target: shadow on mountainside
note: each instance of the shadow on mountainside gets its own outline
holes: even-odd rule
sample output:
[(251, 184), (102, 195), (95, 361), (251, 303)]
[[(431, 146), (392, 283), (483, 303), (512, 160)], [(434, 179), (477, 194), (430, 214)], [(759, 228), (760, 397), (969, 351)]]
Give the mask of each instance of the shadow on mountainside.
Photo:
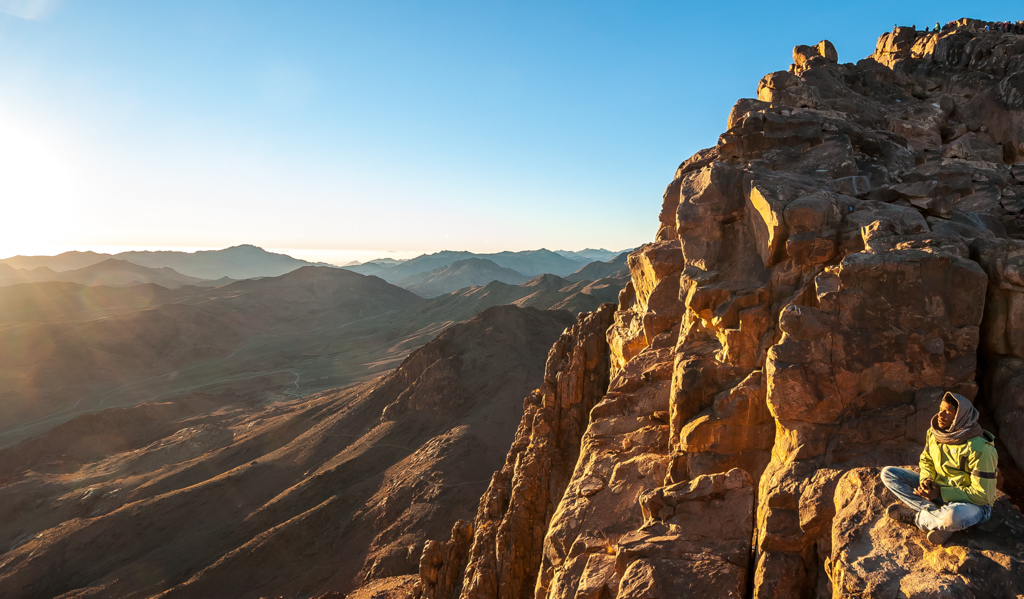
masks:
[(500, 305), (450, 329), (408, 357), (394, 372), (368, 383), (259, 408), (229, 407), (198, 415), (205, 398), (196, 396), (183, 403), (147, 404), (73, 420), (40, 437), (0, 452), (0, 596), (13, 598), (82, 594), (99, 597), (151, 596), (163, 592), (162, 597), (302, 595), (350, 589), (366, 579), (415, 573), (424, 539), (444, 534), (456, 519), (473, 517), (476, 500), (503, 459), (522, 413), (522, 397), (541, 382), (547, 348), (574, 319), (570, 313)]

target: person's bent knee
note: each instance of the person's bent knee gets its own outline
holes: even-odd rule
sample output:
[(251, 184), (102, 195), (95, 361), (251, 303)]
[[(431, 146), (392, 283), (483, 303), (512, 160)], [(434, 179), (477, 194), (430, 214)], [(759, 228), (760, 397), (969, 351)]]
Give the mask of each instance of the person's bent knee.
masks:
[(950, 530), (963, 530), (987, 520), (990, 515), (983, 507), (970, 505), (951, 510), (948, 525)]
[(880, 478), (884, 481), (889, 481), (894, 482), (900, 479), (899, 473), (901, 469), (897, 467), (891, 466), (884, 466), (881, 471)]

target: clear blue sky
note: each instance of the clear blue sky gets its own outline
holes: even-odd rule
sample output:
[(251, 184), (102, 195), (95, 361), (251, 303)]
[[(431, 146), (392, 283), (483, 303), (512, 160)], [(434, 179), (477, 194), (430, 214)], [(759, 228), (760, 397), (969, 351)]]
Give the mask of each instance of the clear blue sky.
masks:
[(328, 250), (414, 253), (453, 249), (479, 251), (634, 247), (653, 238), (663, 190), (679, 162), (715, 141), (736, 98), (754, 96), (761, 75), (788, 67), (795, 44), (831, 39), (845, 63), (869, 56), (879, 35), (897, 23), (921, 26), (965, 16), (990, 19), (1024, 18), (1010, 1), (971, 5), (947, 2), (802, 2), (488, 1), (232, 1), (0, 0), (0, 196), (5, 216), (0, 255), (106, 246), (208, 248), (248, 243), (310, 255)]

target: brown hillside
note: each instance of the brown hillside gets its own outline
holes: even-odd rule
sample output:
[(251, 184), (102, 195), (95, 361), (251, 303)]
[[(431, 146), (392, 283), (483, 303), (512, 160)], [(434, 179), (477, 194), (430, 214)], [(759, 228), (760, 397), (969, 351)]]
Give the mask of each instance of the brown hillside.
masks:
[[(345, 335), (345, 328), (373, 318), (417, 306), (425, 300), (379, 279), (332, 268), (306, 267), (280, 277), (240, 282), (213, 289), (184, 288), (174, 291), (84, 292), (77, 311), (62, 289), (15, 287), (17, 295), (0, 290), (0, 297), (22, 307), (19, 324), (0, 328), (0, 439), (30, 422), (38, 420), (27, 432), (37, 432), (79, 413), (172, 397), (247, 380), (252, 383), (246, 392), (261, 395), (274, 388), (277, 394), (299, 390), (295, 385), (305, 362), (306, 379), (326, 376), (334, 384), (352, 382), (387, 369), (387, 365), (366, 371), (365, 364), (387, 356), (391, 344), (383, 340), (369, 347), (360, 347), (358, 338)], [(101, 295), (112, 307), (109, 311), (80, 303)], [(340, 354), (348, 359), (334, 369), (329, 362)], [(29, 310), (24, 301), (43, 300)]]
[(477, 498), (503, 458), (522, 413), (521, 397), (541, 383), (547, 348), (574, 319), (570, 314), (506, 306), (489, 309), (469, 322), (455, 326), (407, 358), (393, 373), (370, 383), (258, 409), (236, 407), (203, 414), (202, 396), (174, 404), (150, 404), (78, 418), (41, 437), (0, 452), (0, 547), (10, 548), (0, 555), (0, 597), (68, 596), (99, 597), (232, 597), (295, 596), (350, 589), (365, 578), (415, 573), (424, 539), (447, 533), (456, 519), (471, 517)]

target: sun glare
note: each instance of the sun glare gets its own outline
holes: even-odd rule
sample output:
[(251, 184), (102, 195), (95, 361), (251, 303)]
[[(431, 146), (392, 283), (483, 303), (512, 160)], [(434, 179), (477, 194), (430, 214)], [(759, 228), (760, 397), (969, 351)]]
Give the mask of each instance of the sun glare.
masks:
[(3, 225), (0, 241), (0, 255), (7, 256), (32, 252), (49, 246), (67, 243), (76, 230), (75, 224), (81, 212), (84, 193), (82, 179), (73, 163), (64, 156), (55, 140), (14, 122), (7, 114), (0, 112), (0, 219)]

